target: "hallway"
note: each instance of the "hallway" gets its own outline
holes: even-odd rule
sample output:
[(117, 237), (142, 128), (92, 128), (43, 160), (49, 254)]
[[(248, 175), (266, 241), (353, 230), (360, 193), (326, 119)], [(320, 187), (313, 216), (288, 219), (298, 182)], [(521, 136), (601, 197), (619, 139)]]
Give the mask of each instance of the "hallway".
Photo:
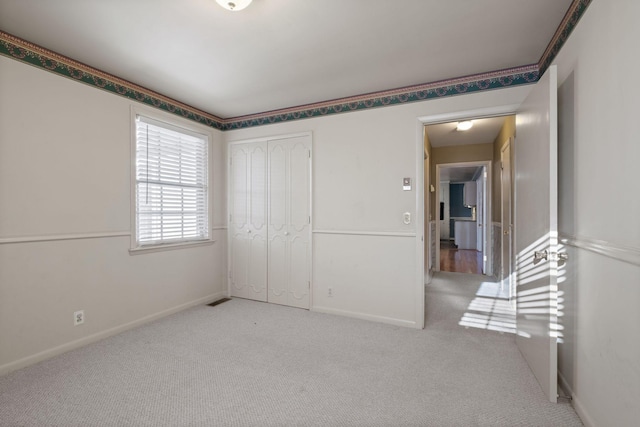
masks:
[(470, 249), (458, 249), (452, 242), (440, 240), (440, 271), (447, 272), (451, 272), (477, 274), (483, 274), (482, 267), (482, 252)]

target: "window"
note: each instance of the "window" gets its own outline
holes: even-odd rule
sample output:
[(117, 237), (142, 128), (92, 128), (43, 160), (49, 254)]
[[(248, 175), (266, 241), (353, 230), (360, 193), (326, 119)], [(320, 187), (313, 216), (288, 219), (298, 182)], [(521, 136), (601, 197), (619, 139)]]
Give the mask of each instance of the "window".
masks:
[(208, 136), (197, 133), (146, 117), (137, 115), (135, 126), (135, 205), (136, 246), (140, 248), (159, 245), (209, 240), (208, 162)]

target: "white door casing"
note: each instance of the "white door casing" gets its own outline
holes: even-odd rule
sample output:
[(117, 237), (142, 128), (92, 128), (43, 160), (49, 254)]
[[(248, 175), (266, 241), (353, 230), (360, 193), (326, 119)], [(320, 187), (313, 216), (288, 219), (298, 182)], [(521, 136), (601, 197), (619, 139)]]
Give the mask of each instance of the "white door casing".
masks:
[(518, 110), (516, 118), (516, 140), (514, 146), (515, 195), (514, 200), (514, 211), (517, 299), (517, 327), (516, 342), (548, 399), (553, 402), (557, 402), (557, 357), (558, 311), (557, 301), (558, 251), (557, 208), (557, 71), (555, 66), (551, 66), (540, 79)]

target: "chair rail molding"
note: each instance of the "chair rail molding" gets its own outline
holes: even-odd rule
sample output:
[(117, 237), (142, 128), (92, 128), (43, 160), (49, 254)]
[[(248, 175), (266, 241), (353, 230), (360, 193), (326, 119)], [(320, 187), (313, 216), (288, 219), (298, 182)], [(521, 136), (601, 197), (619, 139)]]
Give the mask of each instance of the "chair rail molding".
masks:
[(569, 235), (560, 233), (560, 243), (569, 246), (585, 250), (602, 255), (607, 257), (638, 266), (640, 266), (640, 248), (638, 248), (623, 246), (610, 242), (583, 237)]

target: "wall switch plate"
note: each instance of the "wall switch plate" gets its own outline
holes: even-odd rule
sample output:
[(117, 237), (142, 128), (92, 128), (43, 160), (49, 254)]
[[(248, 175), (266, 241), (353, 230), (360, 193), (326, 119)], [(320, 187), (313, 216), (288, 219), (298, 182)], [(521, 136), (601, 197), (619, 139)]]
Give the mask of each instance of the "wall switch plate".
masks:
[(403, 178), (403, 191), (409, 191), (412, 189), (411, 184), (411, 178), (407, 177)]
[(74, 312), (74, 326), (77, 326), (84, 323), (85, 318), (84, 316), (84, 312), (85, 311), (82, 310)]

